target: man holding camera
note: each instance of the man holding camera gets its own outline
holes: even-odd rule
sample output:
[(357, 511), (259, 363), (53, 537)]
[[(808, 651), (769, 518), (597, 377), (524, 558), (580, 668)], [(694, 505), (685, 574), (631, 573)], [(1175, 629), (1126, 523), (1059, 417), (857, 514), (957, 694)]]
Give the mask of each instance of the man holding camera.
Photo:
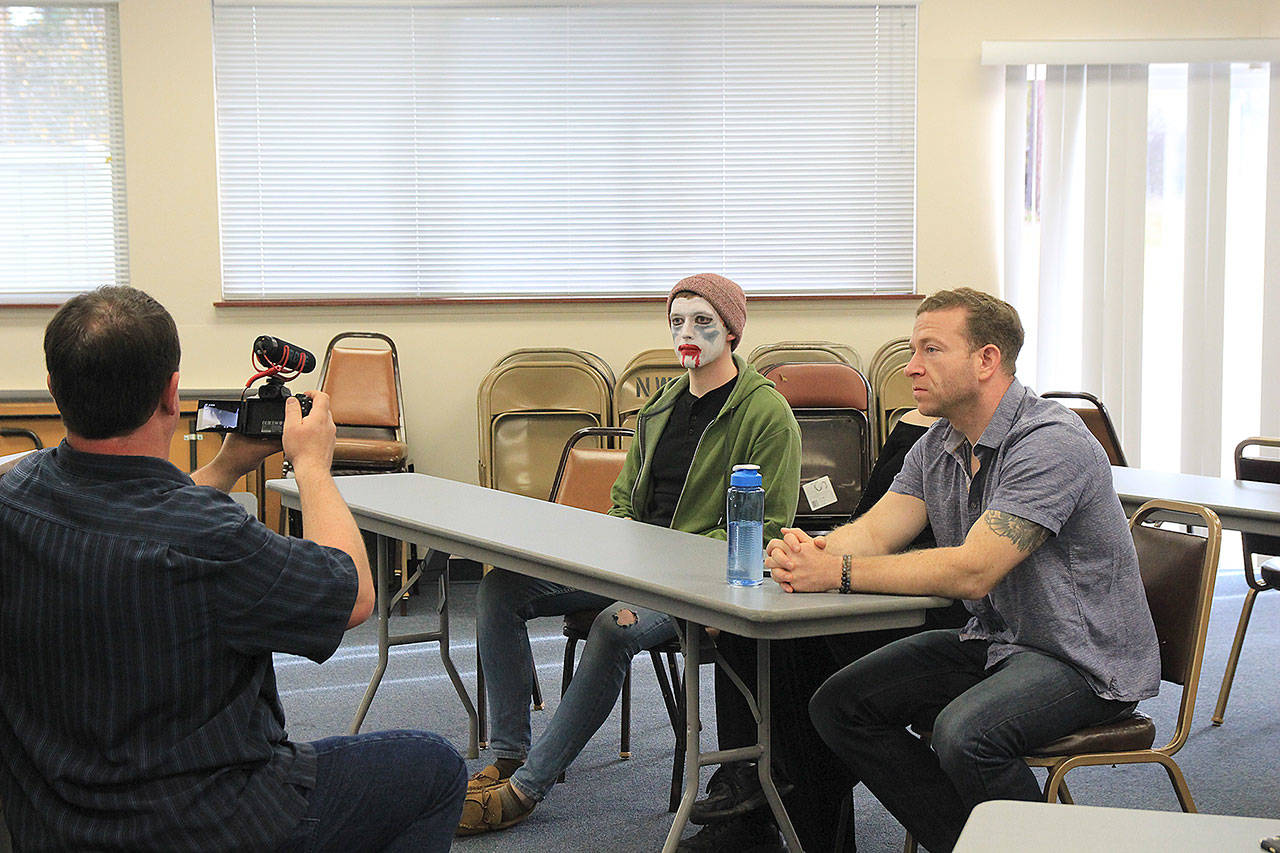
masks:
[[(392, 731), (293, 744), (286, 736), (271, 653), (294, 653), (322, 663), (337, 648), (344, 630), (368, 618), (375, 595), (362, 539), (329, 474), (336, 432), (324, 393), (313, 394), (313, 410), (304, 420), (297, 399), (287, 399), (282, 442), (229, 435), (214, 461), (188, 477), (166, 460), (178, 421), (179, 341), (173, 318), (154, 299), (130, 287), (107, 287), (71, 298), (50, 321), (44, 339), (49, 387), (68, 431), (63, 444), (27, 457), (0, 481), (0, 789), (8, 827), (19, 849), (220, 850), (243, 849), (446, 850), (460, 811), (465, 778), (462, 760), (445, 740), (426, 732)], [(279, 536), (249, 516), (224, 492), (282, 445), (296, 473), (308, 540)]]

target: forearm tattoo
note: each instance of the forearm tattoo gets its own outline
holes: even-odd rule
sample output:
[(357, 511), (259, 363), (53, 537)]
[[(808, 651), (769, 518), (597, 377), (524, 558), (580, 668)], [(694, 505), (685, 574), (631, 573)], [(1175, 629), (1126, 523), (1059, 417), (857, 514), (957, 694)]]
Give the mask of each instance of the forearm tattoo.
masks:
[(1040, 525), (1006, 512), (990, 510), (983, 515), (988, 527), (997, 535), (1008, 539), (1021, 551), (1029, 553), (1039, 547), (1049, 537), (1049, 531)]

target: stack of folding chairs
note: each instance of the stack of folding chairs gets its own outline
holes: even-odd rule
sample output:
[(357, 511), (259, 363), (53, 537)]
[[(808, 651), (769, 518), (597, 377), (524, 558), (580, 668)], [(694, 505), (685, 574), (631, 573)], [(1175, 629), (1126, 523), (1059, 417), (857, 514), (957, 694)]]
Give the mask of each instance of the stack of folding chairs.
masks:
[(908, 338), (898, 338), (889, 341), (880, 347), (871, 360), (869, 376), (875, 402), (875, 451), (877, 455), (895, 425), (902, 415), (917, 407), (911, 391), (911, 381), (903, 372), (912, 355)]
[(601, 358), (591, 353), (565, 348), (532, 348), (515, 350), (498, 361), (485, 377), (478, 391), (479, 463), (479, 484), (544, 500), (549, 496), (561, 451), (571, 434), (584, 427), (612, 426), (613, 371)]
[(684, 375), (685, 370), (680, 364), (673, 349), (663, 348), (642, 351), (630, 360), (619, 375), (613, 394), (614, 423), (620, 427), (634, 429), (638, 412), (648, 400), (669, 383)]

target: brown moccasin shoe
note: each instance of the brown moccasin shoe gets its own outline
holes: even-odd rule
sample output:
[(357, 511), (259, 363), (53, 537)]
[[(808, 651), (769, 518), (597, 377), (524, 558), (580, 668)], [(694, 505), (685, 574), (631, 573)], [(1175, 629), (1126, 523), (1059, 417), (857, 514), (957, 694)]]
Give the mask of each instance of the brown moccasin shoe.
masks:
[(510, 776), (502, 776), (499, 768), (495, 765), (491, 764), (475, 774), (468, 779), (467, 793), (475, 793), (498, 785), (506, 781)]
[(476, 792), (469, 791), (465, 797), (461, 817), (456, 832), (458, 836), (473, 835), (507, 828), (524, 820), (533, 811), (533, 805), (524, 808), (514, 791), (509, 790), (511, 782), (507, 781)]

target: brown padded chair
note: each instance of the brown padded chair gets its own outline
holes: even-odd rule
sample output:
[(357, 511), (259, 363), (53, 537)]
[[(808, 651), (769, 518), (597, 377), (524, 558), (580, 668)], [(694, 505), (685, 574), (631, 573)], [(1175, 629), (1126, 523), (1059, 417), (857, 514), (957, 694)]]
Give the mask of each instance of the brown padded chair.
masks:
[(791, 407), (801, 432), (801, 484), (807, 484), (826, 476), (831, 484), (835, 502), (812, 510), (803, 489), (799, 495), (795, 525), (811, 533), (825, 532), (847, 520), (856, 508), (870, 473), (872, 450), (871, 397), (869, 384), (861, 372), (845, 363), (804, 362), (779, 364), (766, 368), (763, 375), (772, 381)]
[[(403, 405), (397, 354), (393, 341), (387, 335), (371, 332), (342, 332), (329, 342), (319, 380), (320, 390), (329, 394), (333, 419), (338, 428), (333, 463), (334, 472), (382, 472), (411, 470), (404, 437)], [(339, 345), (348, 340), (379, 340), (386, 346), (375, 348)]]
[[(1255, 576), (1254, 555), (1280, 557), (1280, 537), (1244, 532), (1241, 536), (1246, 580), (1248, 587), (1217, 701), (1211, 720), (1215, 727), (1222, 724), (1229, 695), (1256, 597), (1260, 591), (1280, 588), (1280, 561), (1270, 559), (1259, 568), (1259, 574)], [(1250, 437), (1239, 443), (1234, 452), (1235, 477), (1239, 480), (1280, 483), (1280, 459), (1271, 459), (1246, 454), (1250, 448), (1280, 448), (1280, 438)]]
[[(611, 439), (619, 443), (635, 434), (630, 428), (596, 428), (578, 429), (565, 444), (549, 500), (565, 505), (603, 513), (611, 508), (611, 489), (623, 467), (627, 451), (618, 448), (576, 446), (586, 438)], [(675, 811), (680, 801), (685, 737), (682, 682), (677, 657), (682, 649), (677, 639), (648, 650), (676, 740), (669, 805), (669, 811)], [(572, 680), (577, 642), (586, 641), (599, 610), (589, 609), (565, 614), (563, 630), (566, 641), (562, 674), (561, 696), (566, 692)], [(624, 680), (621, 697), (621, 732), (620, 759), (630, 759), (631, 693), (631, 673), (629, 669)]]
[[(1154, 749), (1156, 728), (1151, 718), (1137, 710), (1124, 719), (1108, 724), (1085, 728), (1038, 748), (1025, 757), (1027, 765), (1049, 769), (1043, 792), (1047, 802), (1073, 803), (1065, 782), (1065, 774), (1076, 767), (1144, 763), (1158, 763), (1166, 770), (1184, 813), (1197, 811), (1182, 772), (1173, 758), (1190, 734), (1220, 548), (1221, 524), (1217, 514), (1207, 507), (1175, 501), (1153, 500), (1142, 504), (1129, 521), (1147, 599), (1156, 630), (1161, 660), (1161, 679), (1182, 686), (1182, 694), (1172, 736), (1166, 745)], [(1161, 519), (1206, 528), (1206, 537), (1144, 524), (1152, 515)], [(904, 851), (912, 853), (918, 848), (908, 832)], [(928, 741), (931, 732), (920, 731), (919, 736)]]
[[(1184, 813), (1197, 811), (1185, 779), (1173, 756), (1186, 743), (1191, 727), (1220, 548), (1221, 524), (1215, 512), (1203, 506), (1155, 499), (1141, 505), (1130, 521), (1143, 583), (1159, 641), (1162, 680), (1182, 686), (1182, 695), (1174, 729), (1167, 745), (1153, 749), (1156, 728), (1150, 717), (1138, 711), (1118, 722), (1084, 729), (1039, 748), (1026, 758), (1029, 765), (1049, 768), (1044, 794), (1048, 803), (1057, 800), (1061, 789), (1063, 802), (1071, 802), (1062, 780), (1066, 773), (1075, 767), (1157, 762), (1165, 769)], [(1206, 537), (1143, 523), (1154, 515), (1167, 521), (1173, 513), (1178, 523), (1207, 528)]]
[(1104, 404), (1095, 396), (1086, 392), (1073, 392), (1058, 391), (1042, 393), (1042, 398), (1078, 401), (1074, 404), (1069, 402), (1064, 404), (1079, 416), (1104, 449), (1112, 465), (1124, 467), (1128, 467), (1117, 431)]

